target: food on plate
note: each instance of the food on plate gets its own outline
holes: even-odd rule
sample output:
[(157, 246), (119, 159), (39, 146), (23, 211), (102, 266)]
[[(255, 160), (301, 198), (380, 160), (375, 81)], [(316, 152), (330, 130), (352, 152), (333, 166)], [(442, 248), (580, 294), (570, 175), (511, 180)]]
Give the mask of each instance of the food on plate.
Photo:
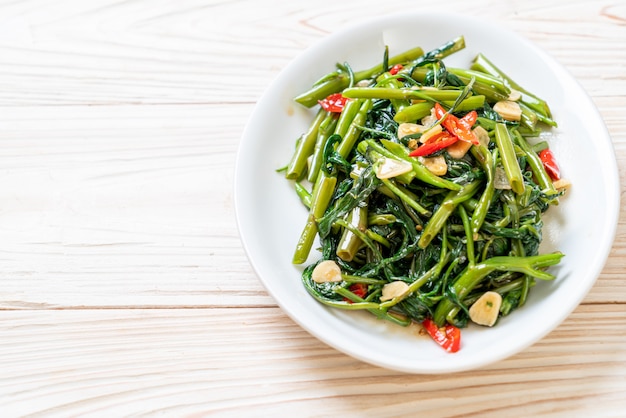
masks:
[(466, 47), (462, 36), (426, 53), (419, 46), (391, 58), (386, 47), (381, 62), (368, 70), (354, 71), (349, 63), (342, 63), (294, 100), (315, 111), (311, 124), (298, 140), (291, 160), (282, 171), (309, 212), (293, 256), (293, 264), (306, 264), (317, 241), (321, 257), (304, 268), (301, 280), (312, 297), (327, 306), (351, 310), (366, 310), (378, 317), (404, 326), (416, 321), (443, 348), (451, 353), (461, 349), (461, 330), (471, 322), (489, 327), (524, 304), (536, 280), (551, 280), (556, 277), (547, 268), (558, 264), (564, 255), (560, 252), (539, 254), (544, 213), (557, 203), (570, 185), (561, 175), (556, 157), (540, 133), (557, 125), (546, 102), (516, 83), (481, 53), (477, 55), (467, 69), (446, 66), (445, 58)]

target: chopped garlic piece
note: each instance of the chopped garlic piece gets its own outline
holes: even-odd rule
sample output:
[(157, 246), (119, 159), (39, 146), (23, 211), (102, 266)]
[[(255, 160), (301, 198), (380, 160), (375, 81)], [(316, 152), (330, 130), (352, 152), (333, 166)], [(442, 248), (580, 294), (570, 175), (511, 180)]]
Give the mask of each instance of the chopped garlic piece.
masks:
[(430, 128), (423, 132), (422, 136), (418, 139), (421, 143), (425, 143), (431, 138), (436, 135), (440, 134), (442, 132), (442, 128), (439, 124)]
[(566, 179), (560, 179), (553, 182), (553, 186), (558, 190), (567, 189), (569, 189), (571, 186), (572, 185), (570, 181)]
[(502, 297), (498, 292), (488, 291), (483, 294), (469, 309), (469, 315), (471, 320), (478, 325), (493, 326), (496, 322), (498, 318), (500, 308), (502, 301)]
[(512, 188), (506, 175), (505, 169), (501, 166), (497, 166), (495, 171), (494, 180), (494, 188), (500, 190), (511, 190)]
[(397, 135), (399, 139), (400, 139), (408, 135), (425, 132), (424, 131), (424, 126), (418, 124), (412, 123), (402, 123), (398, 126)]
[(412, 164), (406, 161), (402, 161), (389, 158), (382, 158), (377, 166), (376, 170), (376, 174), (377, 178), (382, 179), (386, 179), (394, 177), (410, 172), (413, 168)]
[(430, 114), (426, 116), (421, 119), (421, 124), (425, 127), (429, 127), (433, 125), (437, 122), (438, 118), (435, 116), (434, 111), (434, 107), (433, 107)]
[(518, 103), (507, 100), (497, 102), (493, 107), (493, 110), (500, 115), (503, 119), (511, 121), (520, 121), (521, 119), (522, 112), (521, 108)]
[(314, 269), (312, 273), (312, 278), (316, 283), (337, 282), (342, 281), (341, 273), (341, 269), (335, 261), (330, 260), (326, 260), (319, 263)]
[(521, 93), (518, 91), (514, 89), (510, 89), (510, 92), (507, 100), (515, 102), (520, 100), (521, 98)]
[(409, 287), (407, 283), (403, 281), (395, 281), (384, 285), (382, 289), (382, 294), (379, 301), (385, 301), (393, 299), (402, 296), (408, 291)]
[(448, 167), (444, 157), (441, 155), (431, 157), (418, 157), (418, 161), (419, 161), (432, 173), (439, 176), (446, 175)]
[(446, 148), (446, 150), (451, 157), (456, 159), (460, 159), (464, 157), (471, 147), (473, 143), (462, 140), (458, 140), (458, 141), (451, 145)]
[(476, 126), (472, 131), (473, 131), (481, 145), (488, 147), (489, 144), (491, 140), (489, 134), (484, 128), (480, 126)]

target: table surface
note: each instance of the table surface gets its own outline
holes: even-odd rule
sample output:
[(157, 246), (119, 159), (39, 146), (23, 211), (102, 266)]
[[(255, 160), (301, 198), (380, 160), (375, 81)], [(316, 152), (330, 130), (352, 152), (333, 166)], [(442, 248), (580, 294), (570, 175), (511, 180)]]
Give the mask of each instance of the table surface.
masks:
[[(17, 416), (313, 416), (473, 416), (624, 416), (626, 403), (626, 226), (622, 210), (613, 248), (600, 278), (578, 308), (556, 330), (519, 354), (479, 370), (436, 376), (412, 375), (379, 368), (354, 359), (316, 340), (281, 311), (253, 272), (240, 242), (233, 207), (234, 162), (243, 128), (259, 97), (282, 68), (304, 50), (337, 29), (384, 14), (419, 8), (418, 2), (235, 0), (124, 1), (112, 0), (24, 0), (0, 2), (0, 327), (0, 416)], [(439, 8), (496, 20), (550, 53), (577, 78), (599, 109), (612, 138), (619, 166), (626, 162), (626, 5), (625, 1), (519, 0), (438, 1)]]

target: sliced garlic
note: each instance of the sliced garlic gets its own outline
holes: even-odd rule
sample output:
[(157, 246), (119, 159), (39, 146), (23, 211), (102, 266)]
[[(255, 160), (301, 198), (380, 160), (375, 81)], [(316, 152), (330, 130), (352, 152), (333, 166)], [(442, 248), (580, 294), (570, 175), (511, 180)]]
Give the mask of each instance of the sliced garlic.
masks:
[(569, 189), (571, 186), (572, 185), (570, 181), (566, 179), (560, 179), (553, 182), (553, 186), (558, 190), (567, 189)]
[(494, 180), (494, 188), (500, 190), (511, 190), (512, 188), (506, 175), (505, 169), (501, 166), (497, 166), (495, 171)]
[(429, 127), (433, 125), (437, 122), (438, 118), (435, 116), (434, 111), (434, 107), (433, 107), (430, 114), (426, 116), (421, 119), (421, 124), (425, 127)]
[(442, 132), (442, 128), (440, 124), (438, 124), (424, 131), (419, 139), (420, 143), (425, 143), (432, 137), (441, 133)]
[(399, 139), (400, 139), (408, 135), (425, 132), (424, 131), (424, 126), (422, 125), (417, 124), (413, 123), (402, 123), (398, 126), (397, 135)]
[(458, 141), (451, 145), (446, 148), (446, 150), (451, 157), (455, 159), (460, 159), (464, 157), (471, 147), (473, 143), (466, 141), (462, 140), (458, 140)]
[(480, 126), (476, 126), (472, 131), (473, 131), (481, 145), (488, 147), (489, 144), (491, 140), (489, 134), (484, 128)]
[(513, 101), (515, 102), (520, 100), (521, 98), (521, 93), (518, 91), (514, 89), (510, 89), (510, 92), (508, 98), (509, 101)]
[(341, 269), (335, 261), (331, 260), (324, 260), (317, 265), (314, 269), (312, 273), (312, 280), (318, 283), (335, 282), (339, 282), (342, 280), (341, 273)]
[(418, 161), (419, 161), (432, 173), (439, 176), (446, 175), (448, 167), (444, 157), (441, 155), (431, 157), (418, 157)]
[(477, 324), (491, 327), (495, 324), (498, 318), (500, 308), (502, 301), (502, 297), (499, 293), (491, 291), (486, 292), (470, 307), (469, 312), (470, 319)]
[(522, 112), (521, 108), (518, 103), (513, 101), (507, 100), (497, 102), (493, 107), (493, 110), (497, 113), (504, 119), (510, 121), (520, 121), (521, 119)]
[(376, 174), (377, 178), (382, 179), (386, 179), (394, 177), (410, 172), (413, 168), (412, 164), (407, 161), (396, 160), (391, 158), (382, 158), (378, 163), (376, 170)]
[(403, 281), (395, 281), (384, 285), (382, 289), (382, 294), (379, 301), (385, 301), (393, 299), (402, 296), (408, 291), (409, 287), (407, 283)]

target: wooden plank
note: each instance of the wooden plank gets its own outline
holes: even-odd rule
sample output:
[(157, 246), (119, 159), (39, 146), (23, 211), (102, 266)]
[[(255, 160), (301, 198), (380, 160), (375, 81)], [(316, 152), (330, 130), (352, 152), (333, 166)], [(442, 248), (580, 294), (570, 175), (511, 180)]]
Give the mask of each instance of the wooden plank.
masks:
[[(233, 103), (254, 101), (281, 69), (304, 49), (337, 29), (387, 13), (398, 13), (398, 4), (380, 4), (370, 7), (365, 3), (339, 5), (331, 0), (318, 1), (314, 9), (309, 10), (296, 3), (277, 0), (260, 2), (251, 0), (214, 2), (190, 1), (175, 5), (164, 2), (118, 2), (114, 0), (64, 1), (61, 8), (44, 0), (31, 1), (0, 5), (4, 28), (0, 33), (0, 105), (69, 104), (102, 104)], [(622, 11), (616, 3), (590, 1), (518, 2), (514, 4), (455, 0), (447, 3), (447, 9), (499, 22), (531, 40), (561, 61), (594, 94), (606, 89), (606, 81), (620, 79), (626, 61), (623, 22), (616, 18)]]
[(582, 306), (556, 330), (538, 343), (517, 355), (481, 370), (440, 376), (409, 375), (383, 369), (357, 361), (324, 345), (286, 318), (279, 309), (91, 310), (5, 312), (0, 319), (0, 368), (0, 402), (5, 416), (85, 416), (90, 414), (124, 416), (140, 414), (246, 416), (262, 414), (298, 414), (322, 416), (345, 413), (362, 416), (393, 416), (426, 413), (444, 417), (463, 415), (487, 415), (534, 416), (551, 413), (608, 416), (626, 406), (626, 381), (623, 375), (626, 359), (624, 349), (626, 312), (618, 305)]
[(233, 164), (240, 133), (232, 129), (233, 123), (249, 111), (250, 106), (238, 105), (235, 113), (216, 105), (171, 106), (40, 107), (0, 108), (5, 119), (0, 146), (0, 201), (2, 205), (0, 252), (0, 308), (11, 309), (83, 306), (225, 306), (274, 304), (254, 275), (241, 246), (235, 221), (233, 202)]

